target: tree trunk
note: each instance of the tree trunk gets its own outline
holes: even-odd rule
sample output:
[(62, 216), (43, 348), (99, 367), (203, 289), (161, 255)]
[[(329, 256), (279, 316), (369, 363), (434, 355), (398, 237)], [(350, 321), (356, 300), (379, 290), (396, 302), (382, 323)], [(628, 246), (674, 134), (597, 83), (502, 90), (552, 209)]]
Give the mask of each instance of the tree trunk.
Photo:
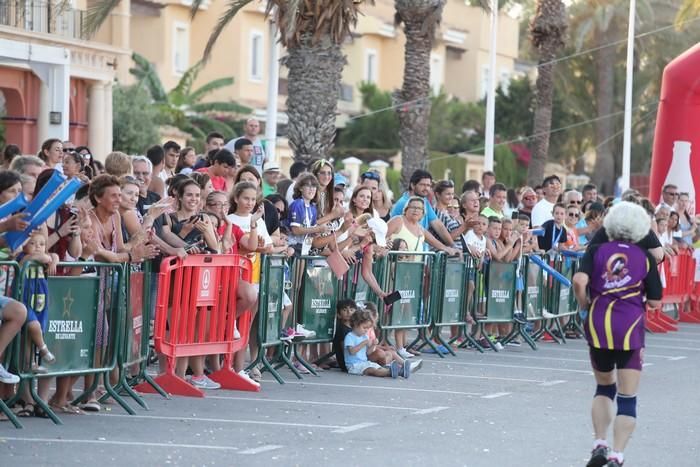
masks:
[(548, 157), (553, 104), (554, 84), (554, 66), (551, 62), (557, 57), (558, 51), (564, 46), (563, 39), (567, 27), (565, 7), (561, 0), (539, 0), (536, 9), (536, 15), (531, 25), (531, 36), (533, 44), (539, 51), (539, 61), (538, 74), (536, 82), (536, 103), (533, 128), (534, 137), (532, 158), (528, 168), (528, 185), (533, 186), (540, 185), (544, 177), (545, 167)]
[(399, 120), (399, 138), (402, 155), (402, 165), (401, 178), (404, 188), (408, 187), (411, 174), (418, 169), (423, 169), (427, 166), (428, 154), (428, 135), (431, 105), (430, 96), (430, 56), (434, 40), (434, 27), (440, 20), (445, 0), (396, 0), (395, 5), (397, 17), (404, 25), (404, 33), (406, 40), (404, 54), (405, 61), (402, 88), (393, 93), (393, 100)]
[(282, 62), (289, 70), (288, 79), (287, 113), (289, 118), (288, 131), (289, 143), (294, 152), (294, 159), (306, 162), (316, 158), (328, 158), (333, 147), (336, 128), (335, 124), (337, 109), (337, 101), (343, 68), (346, 62), (340, 45), (334, 44), (330, 36), (322, 38), (315, 46), (312, 42), (312, 35), (306, 32), (301, 38), (299, 46), (290, 47)]
[(615, 33), (615, 21), (611, 21), (608, 31), (597, 31), (596, 37), (598, 38), (597, 45), (601, 47), (596, 53), (596, 106), (598, 119), (595, 123), (596, 151), (596, 160), (593, 178), (598, 187), (598, 192), (613, 196), (616, 176), (613, 154), (613, 136), (615, 127), (613, 118), (609, 116), (614, 110), (614, 81), (616, 57), (616, 47), (604, 47), (617, 37)]

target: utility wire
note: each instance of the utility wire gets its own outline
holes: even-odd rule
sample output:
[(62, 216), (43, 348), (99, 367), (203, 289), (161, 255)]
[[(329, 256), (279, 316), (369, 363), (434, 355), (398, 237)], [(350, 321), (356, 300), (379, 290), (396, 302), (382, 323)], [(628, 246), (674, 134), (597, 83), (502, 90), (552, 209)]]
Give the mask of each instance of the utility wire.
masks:
[[(526, 141), (548, 134), (552, 134), (567, 130), (599, 121), (615, 117), (619, 115), (624, 114), (624, 110), (589, 119), (551, 130), (548, 132), (543, 132), (517, 138), (497, 143), (493, 146), (511, 145), (510, 144)], [(478, 154), (486, 148), (482, 146), (444, 155), (439, 157), (429, 159), (431, 162), (468, 154)], [(659, 101), (653, 103), (641, 104), (633, 108), (632, 110), (636, 110), (643, 107), (650, 106), (656, 107), (659, 103)], [(653, 109), (649, 112), (652, 112), (656, 109)], [(600, 144), (604, 144), (606, 141)]]

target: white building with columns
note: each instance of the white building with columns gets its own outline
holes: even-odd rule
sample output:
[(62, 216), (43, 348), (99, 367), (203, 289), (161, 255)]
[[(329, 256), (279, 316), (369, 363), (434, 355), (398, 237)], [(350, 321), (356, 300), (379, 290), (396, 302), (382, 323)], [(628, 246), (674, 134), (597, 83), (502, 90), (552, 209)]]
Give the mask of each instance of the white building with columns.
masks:
[[(119, 74), (125, 73), (130, 61), (128, 42), (115, 45), (97, 40), (82, 40), (82, 23), (86, 11), (75, 9), (66, 9), (57, 14), (47, 3), (35, 2), (30, 9), (21, 0), (11, 0), (0, 3), (0, 118), (5, 128), (6, 144), (18, 144), (24, 154), (36, 154), (44, 140), (51, 138), (70, 140), (77, 146), (87, 145), (97, 159), (103, 159), (112, 149), (112, 86)], [(123, 70), (117, 70), (120, 63)]]

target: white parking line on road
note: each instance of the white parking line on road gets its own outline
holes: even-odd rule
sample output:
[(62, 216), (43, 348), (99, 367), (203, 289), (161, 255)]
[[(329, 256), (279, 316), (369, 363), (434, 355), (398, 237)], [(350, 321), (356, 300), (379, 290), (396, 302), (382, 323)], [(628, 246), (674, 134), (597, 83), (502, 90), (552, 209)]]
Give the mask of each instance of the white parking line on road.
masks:
[(211, 396), (207, 395), (206, 399), (229, 400), (236, 400), (260, 402), (275, 403), (282, 403), (306, 405), (314, 405), (333, 406), (358, 408), (394, 410), (415, 411), (424, 410), (419, 408), (409, 407), (385, 406), (379, 405), (346, 403), (321, 401), (301, 400), (286, 400), (274, 399), (256, 398), (238, 397), (216, 396)]
[(441, 411), (449, 409), (449, 407), (431, 407), (433, 408), (424, 409), (413, 412), (413, 415), (422, 415), (440, 412)]
[(497, 393), (496, 393), (485, 395), (480, 398), (484, 399), (493, 399), (502, 397), (512, 394), (509, 392), (499, 392)]
[(19, 437), (6, 437), (2, 436), (0, 440), (5, 441), (13, 441), (39, 443), (84, 444), (106, 445), (127, 446), (158, 447), (170, 448), (199, 449), (207, 449), (227, 451), (238, 451), (239, 448), (229, 446), (211, 445), (204, 445), (169, 443), (140, 442), (136, 441), (116, 441), (106, 440), (84, 439), (63, 439)]
[(424, 392), (433, 393), (463, 395), (476, 397), (484, 395), (482, 393), (464, 392), (460, 391), (438, 390), (414, 388), (406, 388), (395, 386), (356, 385), (324, 383), (300, 382), (289, 381), (285, 384), (291, 384), (315, 386), (337, 387), (342, 388), (365, 389), (376, 389), (396, 391)]
[(540, 384), (540, 386), (549, 387), (547, 386), (552, 386), (565, 383), (567, 382), (564, 380), (553, 380), (551, 381), (546, 381)]
[(215, 423), (234, 424), (265, 425), (310, 428), (319, 428), (334, 429), (343, 428), (343, 426), (335, 425), (308, 424), (300, 423), (280, 422), (257, 420), (243, 420), (231, 419), (209, 418), (170, 416), (140, 415), (116, 414), (100, 414), (91, 416), (112, 418), (110, 417), (118, 417), (132, 419), (165, 420), (190, 421)]
[[(688, 358), (685, 356), (678, 356), (674, 357), (670, 357), (669, 360), (670, 361), (677, 361), (682, 360)], [(646, 355), (645, 356), (646, 358)]]
[(522, 382), (527, 383), (543, 383), (543, 380), (538, 380), (517, 378), (497, 377), (484, 376), (462, 375), (455, 374), (437, 373), (431, 373), (421, 372), (421, 375), (429, 376), (448, 377), (460, 378), (471, 379), (494, 380), (503, 381)]
[(550, 371), (567, 372), (583, 374), (590, 374), (592, 371), (561, 368), (539, 367), (516, 365), (510, 365), (490, 363), (483, 362), (479, 363), (473, 362), (459, 362), (451, 360), (447, 361), (446, 360), (440, 361), (437, 360), (433, 361), (431, 359), (431, 363), (441, 363), (453, 365), (471, 366), (488, 367), (507, 368), (524, 369), (535, 370)]
[(339, 428), (332, 431), (332, 433), (344, 434), (374, 426), (378, 425), (378, 423), (367, 422), (345, 427)]
[(244, 450), (239, 452), (239, 454), (248, 455), (252, 455), (275, 450), (283, 448), (283, 446), (279, 445), (265, 445), (256, 448), (252, 448)]

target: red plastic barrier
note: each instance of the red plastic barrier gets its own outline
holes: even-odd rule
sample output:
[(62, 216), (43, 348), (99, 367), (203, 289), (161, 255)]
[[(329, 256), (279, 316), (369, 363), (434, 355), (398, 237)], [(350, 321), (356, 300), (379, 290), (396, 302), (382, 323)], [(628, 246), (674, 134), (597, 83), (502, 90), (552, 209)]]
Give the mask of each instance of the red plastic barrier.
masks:
[[(249, 259), (238, 255), (190, 255), (184, 261), (175, 257), (165, 258), (161, 264), (157, 298), (154, 340), (156, 351), (167, 357), (167, 371), (154, 380), (165, 390), (172, 394), (195, 397), (205, 397), (203, 392), (175, 374), (176, 358), (224, 354), (223, 369), (209, 375), (211, 379), (220, 383), (224, 389), (259, 391), (260, 387), (239, 376), (232, 368), (234, 352), (246, 349), (251, 322), (251, 311), (247, 310), (236, 317), (236, 298), (239, 279), (250, 280), (252, 265)], [(151, 385), (138, 385), (137, 390), (144, 392), (153, 392)], [(238, 329), (241, 338), (234, 338), (234, 328)]]
[(648, 310), (647, 315), (647, 329), (652, 332), (678, 331), (678, 322), (700, 323), (700, 314), (690, 306), (695, 286), (694, 280), (695, 272), (695, 261), (689, 251), (681, 251), (678, 255), (669, 257), (665, 260), (663, 271), (666, 283), (663, 293), (662, 304), (673, 304), (678, 307), (679, 319), (675, 320), (661, 311)]

